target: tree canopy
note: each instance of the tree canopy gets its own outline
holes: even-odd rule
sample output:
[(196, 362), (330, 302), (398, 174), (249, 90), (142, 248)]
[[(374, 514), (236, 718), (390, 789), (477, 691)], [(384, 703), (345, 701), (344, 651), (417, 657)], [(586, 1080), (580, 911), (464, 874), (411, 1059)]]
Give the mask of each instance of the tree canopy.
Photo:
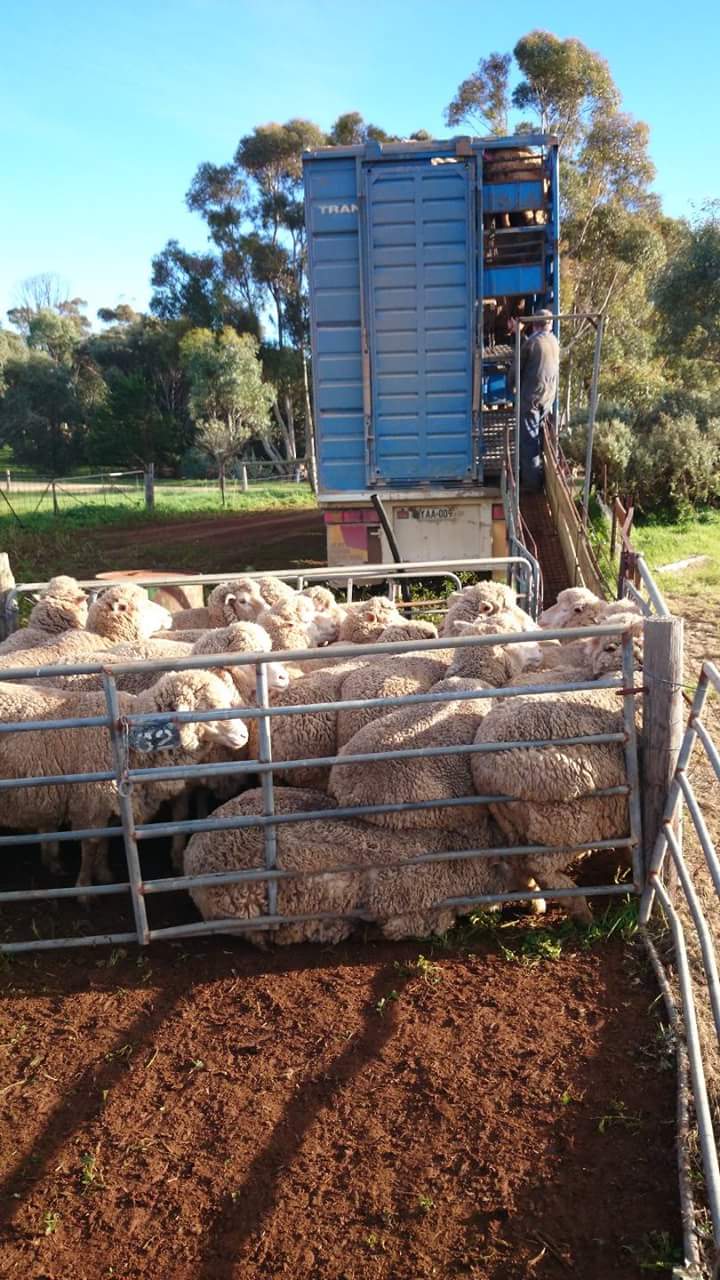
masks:
[[(307, 276), (301, 154), (308, 148), (396, 141), (399, 135), (349, 109), (325, 129), (300, 114), (284, 122), (261, 123), (241, 137), (223, 164), (202, 159), (190, 181), (184, 202), (205, 224), (208, 245), (198, 253), (171, 237), (152, 259), (150, 314), (142, 314), (126, 303), (101, 308), (93, 328), (83, 303), (56, 274), (39, 273), (22, 284), (0, 335), (0, 444), (11, 444), (14, 458), (57, 473), (83, 463), (100, 466), (154, 463), (170, 471), (182, 470), (189, 453), (201, 445), (219, 470), (248, 448), (277, 461), (305, 456), (310, 430)], [(715, 500), (710, 461), (719, 464), (717, 420), (720, 415), (720, 201), (709, 202), (689, 221), (665, 217), (656, 192), (648, 126), (627, 113), (607, 60), (579, 40), (532, 29), (510, 51), (480, 50), (474, 69), (461, 81), (445, 112), (449, 127), (494, 135), (547, 131), (558, 136), (561, 160), (561, 310), (604, 313), (606, 319), (600, 388), (602, 450), (613, 475), (637, 476), (628, 458), (629, 440), (658, 484), (679, 503), (693, 492)], [(587, 400), (593, 349), (593, 327), (587, 321), (563, 326), (563, 408), (570, 424)], [(675, 419), (687, 447), (688, 471), (670, 475), (669, 451)], [(412, 139), (430, 137), (419, 127)], [(642, 501), (652, 502), (645, 484)]]

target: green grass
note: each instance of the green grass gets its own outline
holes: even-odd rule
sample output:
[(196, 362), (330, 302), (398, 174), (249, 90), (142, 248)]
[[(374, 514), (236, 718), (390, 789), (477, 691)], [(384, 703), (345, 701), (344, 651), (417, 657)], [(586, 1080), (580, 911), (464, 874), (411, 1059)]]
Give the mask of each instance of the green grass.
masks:
[(9, 525), (39, 532), (69, 528), (117, 524), (127, 525), (144, 523), (151, 519), (170, 519), (228, 515), (261, 510), (310, 508), (315, 506), (315, 499), (308, 486), (284, 482), (271, 483), (254, 486), (245, 494), (240, 490), (229, 490), (224, 508), (217, 487), (200, 487), (194, 482), (174, 483), (156, 485), (155, 510), (153, 517), (148, 513), (140, 496), (131, 491), (126, 498), (109, 494), (59, 493), (59, 514), (54, 514), (51, 496), (40, 493), (10, 492), (9, 499), (12, 510), (0, 496), (0, 533), (5, 535)]
[(658, 575), (659, 586), (668, 595), (692, 595), (720, 599), (720, 510), (705, 510), (697, 513), (694, 517), (674, 522), (651, 520), (635, 526), (632, 535), (633, 544), (645, 557), (651, 569), (655, 570), (661, 565), (700, 555), (710, 557), (706, 563), (694, 569)]

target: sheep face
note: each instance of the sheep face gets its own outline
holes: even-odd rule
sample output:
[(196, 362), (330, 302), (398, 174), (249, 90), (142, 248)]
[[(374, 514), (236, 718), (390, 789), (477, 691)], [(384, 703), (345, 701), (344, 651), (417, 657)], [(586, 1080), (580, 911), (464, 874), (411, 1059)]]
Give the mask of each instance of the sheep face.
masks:
[(171, 629), (172, 616), (167, 609), (150, 601), (147, 591), (131, 582), (106, 589), (88, 609), (87, 630), (114, 640), (145, 640), (150, 638), (154, 632)]
[[(242, 706), (239, 693), (228, 674), (200, 670), (165, 675), (143, 695), (139, 695), (139, 701), (158, 711), (199, 712), (233, 708)], [(179, 726), (181, 748), (192, 755), (214, 746), (219, 745), (235, 750), (241, 750), (248, 742), (248, 731), (243, 719), (233, 717), (229, 720), (195, 723), (184, 723)]]
[(405, 620), (388, 597), (372, 597), (370, 600), (359, 602), (348, 607), (339, 632), (339, 640), (351, 643), (372, 643), (378, 641), (384, 630), (391, 625), (401, 625)]
[(251, 579), (240, 579), (233, 583), (225, 582), (218, 584), (211, 593), (208, 600), (208, 608), (211, 624), (215, 627), (223, 627), (238, 621), (253, 621), (266, 606), (256, 582)]
[(284, 689), (288, 687), (290, 682), (290, 677), (284, 665), (278, 662), (270, 662), (265, 664), (267, 679), (268, 689)]
[(84, 628), (87, 622), (88, 612), (88, 598), (74, 578), (59, 576), (51, 580), (31, 612), (28, 625), (52, 633), (60, 633), (67, 630)]
[[(598, 677), (622, 670), (622, 641), (620, 636), (607, 637), (597, 636), (587, 642), (587, 648), (593, 675)], [(642, 621), (632, 616), (620, 616), (616, 620), (623, 623), (631, 630), (633, 641), (633, 653), (636, 664), (642, 664), (642, 637), (643, 625)]]
[(337, 603), (329, 589), (322, 587), (311, 587), (300, 593), (313, 602), (315, 610), (314, 624), (318, 634), (318, 645), (333, 643), (338, 639), (341, 625), (346, 613), (345, 607)]
[(602, 608), (603, 602), (589, 589), (582, 587), (574, 587), (561, 591), (558, 595), (556, 604), (543, 611), (539, 619), (539, 625), (544, 628), (552, 628), (579, 627), (593, 622), (598, 608)]

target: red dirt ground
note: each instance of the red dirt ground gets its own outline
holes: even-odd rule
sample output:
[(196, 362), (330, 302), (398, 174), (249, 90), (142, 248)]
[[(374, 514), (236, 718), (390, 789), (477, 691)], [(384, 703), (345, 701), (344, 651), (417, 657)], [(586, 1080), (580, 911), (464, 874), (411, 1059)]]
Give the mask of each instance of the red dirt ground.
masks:
[(261, 952), (227, 938), (155, 949), (14, 959), (4, 975), (1, 1018), (4, 1138), (0, 1168), (0, 1275), (25, 1280), (99, 1280), (103, 1278), (170, 1280), (421, 1280), (459, 1276), (482, 1280), (637, 1277), (662, 1231), (679, 1238), (674, 1155), (674, 1074), (654, 1042), (656, 1023), (647, 1014), (656, 993), (640, 961), (615, 941), (529, 967), (500, 958), (494, 949), (434, 957), (437, 968), (424, 978), (415, 968), (419, 945), (364, 944)]
[[(260, 952), (230, 938), (151, 947), (13, 957), (0, 971), (0, 1277), (15, 1280), (494, 1280), (629, 1280), (661, 1269), (680, 1237), (674, 1145), (675, 1075), (658, 1033), (657, 991), (640, 953), (614, 939), (587, 952), (566, 946), (559, 960), (526, 965), (501, 957), (492, 933), (486, 942), (431, 956), (436, 969), (423, 976), (416, 959), (428, 944), (355, 943), (332, 949), (301, 947)], [(94, 571), (128, 564), (132, 553), (147, 568), (190, 568), (189, 545), (218, 571), (323, 559), (322, 526), (314, 511), (166, 522), (149, 530), (103, 530), (86, 553)], [(86, 913), (69, 904), (7, 913), (1, 933), (47, 931), (48, 915), (59, 933), (132, 927), (124, 909), (105, 900)], [(189, 902), (162, 898), (149, 903), (156, 925), (192, 918)], [(7, 869), (8, 886), (49, 884), (19, 853)]]

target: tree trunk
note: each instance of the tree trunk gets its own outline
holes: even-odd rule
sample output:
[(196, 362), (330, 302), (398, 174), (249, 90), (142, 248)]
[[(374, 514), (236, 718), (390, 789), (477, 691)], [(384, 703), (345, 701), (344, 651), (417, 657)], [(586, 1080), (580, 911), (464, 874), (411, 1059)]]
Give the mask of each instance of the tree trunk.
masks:
[(288, 453), (289, 460), (295, 461), (297, 457), (297, 450), (293, 409), (290, 395), (285, 395), (285, 419), (287, 427)]
[(219, 482), (221, 495), (221, 499), (223, 507), (226, 505), (225, 480), (225, 471), (226, 465), (225, 460), (219, 460)]
[(316, 456), (314, 427), (306, 357), (303, 349), (302, 354), (303, 380), (306, 422), (306, 455), (310, 482), (313, 494), (317, 497), (318, 491), (317, 465)]

